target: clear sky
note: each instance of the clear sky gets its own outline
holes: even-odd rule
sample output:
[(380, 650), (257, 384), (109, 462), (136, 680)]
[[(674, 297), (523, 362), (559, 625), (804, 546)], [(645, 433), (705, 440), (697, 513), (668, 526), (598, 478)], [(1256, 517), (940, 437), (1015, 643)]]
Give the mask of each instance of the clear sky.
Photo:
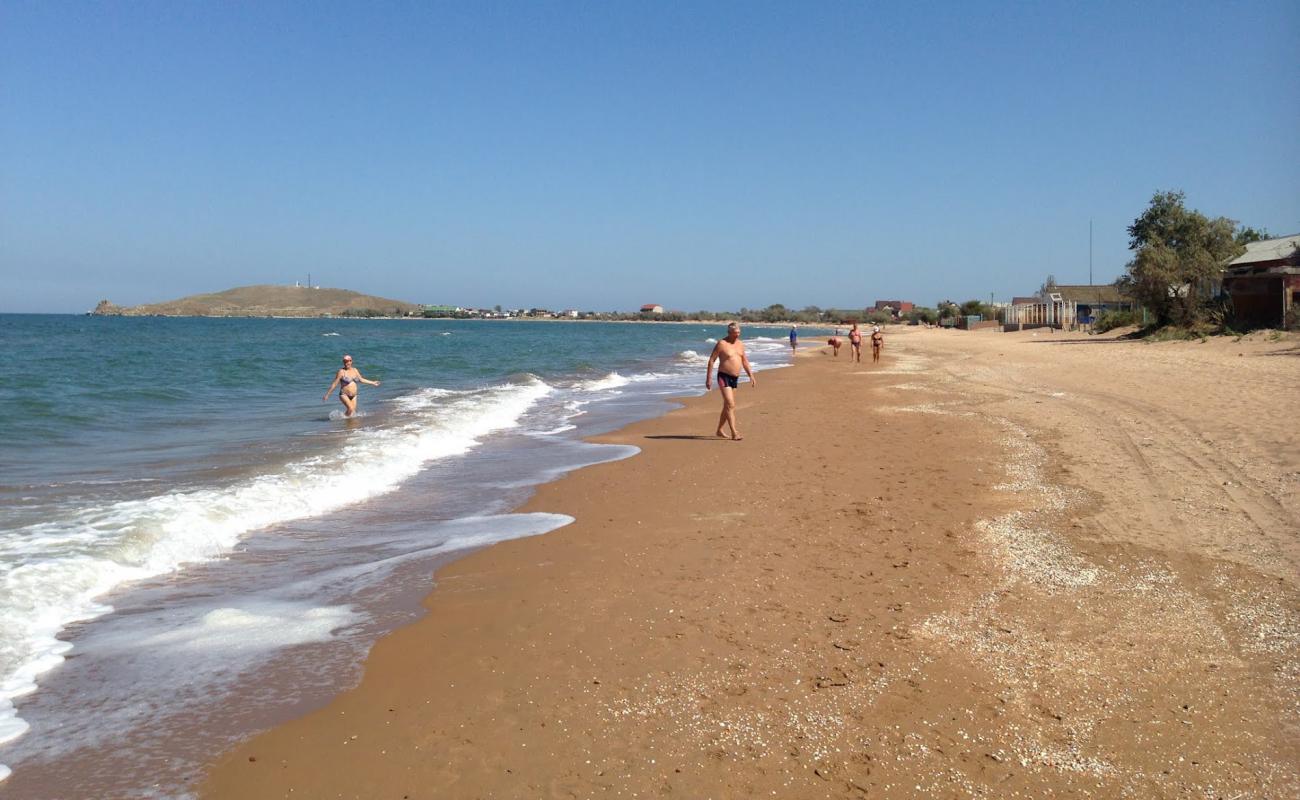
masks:
[(894, 2), (232, 3), (59, 3), (0, 0), (0, 311), (84, 312), (102, 298), (129, 305), (250, 284), (304, 281), (426, 303), (630, 309), (650, 301), (683, 311), (769, 305), (859, 307), (878, 299), (1005, 298), (1035, 289), (1050, 272), (1064, 283), (1088, 281), (1090, 217), (1096, 282), (1117, 278), (1128, 258), (1125, 228), (1158, 189), (1184, 189), (1190, 206), (1283, 235), (1300, 230), (1300, 2)]

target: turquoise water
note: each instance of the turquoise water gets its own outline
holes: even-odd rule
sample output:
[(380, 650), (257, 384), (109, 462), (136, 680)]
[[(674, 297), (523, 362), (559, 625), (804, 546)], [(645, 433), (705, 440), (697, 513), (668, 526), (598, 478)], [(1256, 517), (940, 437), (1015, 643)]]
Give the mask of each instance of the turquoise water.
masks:
[[(214, 747), (317, 702), (350, 681), (373, 639), (416, 614), (432, 565), (466, 549), (551, 530), (569, 521), (552, 514), (508, 514), (536, 484), (579, 466), (629, 455), (632, 449), (586, 444), (582, 437), (665, 411), (670, 397), (701, 391), (705, 359), (722, 326), (601, 323), (398, 320), (191, 319), (0, 315), (0, 343), (15, 368), (0, 389), (11, 423), (0, 459), (0, 741), (0, 760), (16, 770), (0, 789), (58, 785), (66, 797), (91, 788), (178, 796), (187, 772)], [(338, 400), (322, 397), (345, 351), (378, 387), (362, 387), (359, 419), (341, 420)], [(745, 338), (758, 370), (788, 363), (785, 329), (748, 330)]]

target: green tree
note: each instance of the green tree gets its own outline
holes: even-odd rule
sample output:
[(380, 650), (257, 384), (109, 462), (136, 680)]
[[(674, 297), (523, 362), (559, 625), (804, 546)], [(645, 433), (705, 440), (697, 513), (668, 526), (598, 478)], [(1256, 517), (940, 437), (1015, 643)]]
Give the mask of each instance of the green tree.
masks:
[(923, 307), (915, 307), (906, 313), (906, 317), (911, 323), (916, 324), (924, 323), (933, 324), (937, 323), (939, 317), (938, 312), (934, 309)]
[(1237, 229), (1233, 237), (1237, 243), (1243, 245), (1272, 238), (1267, 229), (1256, 229), (1252, 227), (1242, 226)]
[(1130, 248), (1136, 254), (1127, 266), (1127, 273), (1115, 283), (1120, 291), (1134, 297), (1155, 315), (1157, 324), (1195, 325), (1203, 319), (1209, 284), (1228, 262), (1245, 250), (1235, 239), (1235, 221), (1222, 217), (1211, 219), (1200, 212), (1185, 208), (1183, 191), (1156, 192), (1145, 211), (1129, 226)]

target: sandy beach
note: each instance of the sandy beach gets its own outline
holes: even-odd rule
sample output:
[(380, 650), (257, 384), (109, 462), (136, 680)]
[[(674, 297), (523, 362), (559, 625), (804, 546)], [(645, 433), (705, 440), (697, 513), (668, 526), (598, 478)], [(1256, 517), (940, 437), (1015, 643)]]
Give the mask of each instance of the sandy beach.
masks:
[(1300, 462), (1293, 422), (1300, 384), (1300, 341), (1293, 336), (1159, 343), (1044, 332), (964, 332), (889, 328), (883, 364), (853, 364), (808, 341), (794, 368), (764, 372), (739, 390), (743, 442), (714, 440), (717, 393), (600, 439), (642, 448), (635, 458), (586, 468), (541, 488), (523, 509), (571, 515), (576, 522), (551, 534), (492, 546), (440, 570), (423, 619), (378, 642), (359, 685), (316, 712), (257, 736), (218, 758), (197, 789), (206, 798), (827, 797), (1292, 797), (1300, 795)]

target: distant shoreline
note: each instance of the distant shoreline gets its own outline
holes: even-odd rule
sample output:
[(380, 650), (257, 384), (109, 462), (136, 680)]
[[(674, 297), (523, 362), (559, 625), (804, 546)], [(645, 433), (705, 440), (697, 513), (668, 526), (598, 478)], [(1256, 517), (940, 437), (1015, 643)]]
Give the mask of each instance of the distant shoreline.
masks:
[[(446, 321), (491, 323), (514, 322), (543, 323), (617, 323), (662, 325), (725, 324), (738, 320), (739, 316), (707, 319), (666, 320), (648, 319), (610, 319), (535, 317), (435, 317), (413, 316), (314, 316), (235, 314), (213, 315), (155, 314), (95, 314), (90, 312), (74, 313), (66, 313), (71, 316), (188, 319), (276, 319), (354, 321), (392, 320), (397, 321)], [(796, 325), (804, 329), (833, 328), (838, 323), (811, 323), (786, 320), (770, 322), (742, 322), (746, 326), (771, 327), (785, 327)], [(60, 312), (26, 312), (34, 314), (52, 313), (56, 315)]]

